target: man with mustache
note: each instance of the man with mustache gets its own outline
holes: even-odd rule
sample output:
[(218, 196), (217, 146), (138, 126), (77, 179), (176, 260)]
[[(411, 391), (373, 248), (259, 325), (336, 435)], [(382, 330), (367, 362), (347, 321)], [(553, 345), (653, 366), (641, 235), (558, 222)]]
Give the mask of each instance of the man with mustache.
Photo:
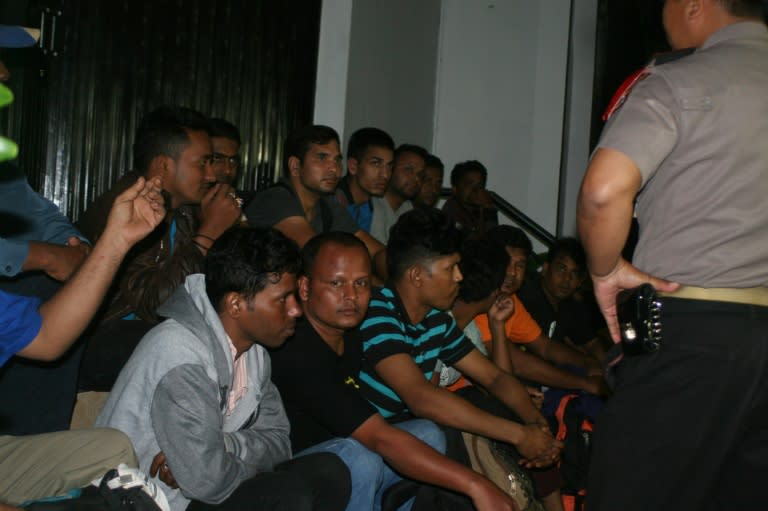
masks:
[(394, 164), (390, 181), (386, 191), (383, 197), (378, 197), (373, 200), (374, 213), (370, 232), (372, 236), (383, 243), (387, 244), (390, 229), (401, 215), (413, 209), (412, 200), (419, 194), (425, 174), (425, 166), (429, 153), (422, 147), (411, 144), (402, 144), (395, 150)]
[(371, 294), (371, 266), (364, 244), (349, 233), (332, 232), (315, 236), (302, 250), (302, 276), (298, 279), (299, 295), (305, 319), (299, 322), (295, 336), (273, 354), (274, 369), (273, 378), (284, 399), (292, 427), (291, 440), (295, 450), (308, 449), (302, 452), (331, 452), (339, 455), (349, 467), (352, 478), (352, 493), (347, 509), (353, 511), (381, 509), (383, 493), (403, 477), (438, 485), (470, 496), (479, 511), (512, 509), (511, 501), (492, 483), (466, 467), (445, 457), (439, 452), (445, 449), (445, 437), (434, 423), (424, 420), (411, 420), (392, 426), (358, 392), (357, 378), (361, 362), (361, 344), (345, 341), (345, 333), (359, 324), (365, 316)]
[(152, 111), (143, 118), (137, 130), (133, 150), (133, 171), (127, 173), (88, 207), (76, 224), (83, 234), (95, 242), (102, 235), (107, 212), (118, 194), (142, 176), (148, 179), (160, 177), (168, 213), (163, 222), (127, 256), (120, 270), (118, 280), (107, 296), (105, 311), (97, 317), (98, 325), (88, 338), (80, 374), (80, 389), (85, 390), (109, 391), (118, 373), (143, 335), (160, 320), (155, 311), (184, 281), (187, 276), (201, 271), (204, 257), (213, 242), (240, 218), (240, 208), (231, 186), (217, 183), (211, 163), (212, 151), (207, 117), (189, 108), (164, 106)]
[(370, 232), (372, 217), (374, 209), (372, 198), (382, 196), (385, 192), (391, 176), (393, 161), (394, 141), (387, 133), (377, 128), (368, 127), (360, 129), (353, 133), (349, 139), (347, 151), (347, 165), (348, 173), (340, 182), (336, 192), (336, 198), (347, 210), (360, 227), (366, 232)]
[(205, 275), (193, 274), (158, 311), (169, 319), (152, 329), (144, 338), (121, 373), (96, 423), (121, 430), (131, 438), (141, 467), (148, 470), (167, 497), (172, 511), (213, 509), (232, 510), (266, 509), (295, 510), (339, 510), (345, 507), (349, 493), (348, 471), (337, 457), (324, 453), (290, 461), (289, 425), (278, 391), (270, 380), (270, 360), (266, 348), (277, 348), (294, 333), (295, 321), (302, 314), (295, 297), (299, 255), (296, 244), (274, 229), (234, 229), (221, 236), (210, 249), (205, 264)]
[(381, 277), (385, 277), (385, 247), (360, 227), (344, 208), (335, 200), (333, 195), (340, 180), (342, 159), (338, 133), (331, 127), (319, 125), (310, 125), (294, 130), (286, 141), (284, 151), (286, 162), (283, 179), (274, 186), (258, 193), (245, 211), (249, 224), (256, 227), (274, 227), (302, 246), (316, 234), (333, 230), (351, 233), (363, 241), (374, 261), (376, 271)]
[[(475, 348), (458, 327), (448, 312), (457, 297), (462, 276), (458, 266), (460, 237), (458, 231), (443, 213), (437, 210), (417, 209), (404, 214), (392, 228), (387, 259), (391, 285), (374, 290), (366, 318), (355, 333), (363, 344), (364, 356), (359, 379), (363, 395), (389, 420), (412, 416), (426, 418), (443, 425), (506, 442), (515, 446), (527, 466), (548, 466), (557, 460), (562, 444), (553, 439), (546, 421), (532, 403), (526, 390), (515, 377), (503, 371)], [(431, 383), (438, 359), (453, 367), (485, 388), (518, 416), (521, 420), (516, 422), (486, 413), (460, 397)], [(503, 336), (503, 322), (493, 326)]]

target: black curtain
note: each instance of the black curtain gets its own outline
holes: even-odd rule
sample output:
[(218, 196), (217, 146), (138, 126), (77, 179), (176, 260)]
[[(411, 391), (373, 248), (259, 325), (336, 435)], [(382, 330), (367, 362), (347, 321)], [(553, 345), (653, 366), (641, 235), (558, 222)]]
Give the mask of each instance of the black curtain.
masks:
[(213, 116), (225, 118), (241, 128), (243, 164), (237, 187), (248, 191), (270, 184), (282, 166), (282, 142), (292, 127), (312, 121), (321, 0), (270, 1), (266, 0), (68, 0), (29, 3), (25, 12), (27, 26), (43, 25), (44, 49), (5, 50), (1, 58), (10, 62), (13, 75), (10, 86), (17, 96), (13, 107), (0, 112), (0, 130), (20, 143), (19, 163), (36, 189), (55, 202), (73, 219), (94, 199), (131, 167), (133, 134), (143, 114), (165, 103), (191, 107)]

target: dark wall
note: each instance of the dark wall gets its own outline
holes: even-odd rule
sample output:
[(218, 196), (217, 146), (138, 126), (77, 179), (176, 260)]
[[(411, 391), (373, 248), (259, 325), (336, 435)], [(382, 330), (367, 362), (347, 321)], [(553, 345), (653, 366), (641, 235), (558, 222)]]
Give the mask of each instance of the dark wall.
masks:
[[(601, 117), (615, 91), (628, 76), (643, 67), (655, 53), (670, 50), (663, 30), (661, 14), (664, 0), (600, 0), (598, 10), (595, 65), (594, 96), (590, 149), (596, 145), (604, 123)], [(768, 0), (763, 0), (766, 21), (768, 21)]]
[[(237, 186), (247, 190), (269, 182), (282, 165), (282, 142), (291, 128), (312, 121), (321, 0), (272, 1), (268, 0), (67, 0), (53, 3), (30, 0), (23, 10), (24, 20), (7, 18), (20, 15), (17, 1), (12, 12), (0, 8), (1, 21), (39, 26), (41, 13), (48, 6), (44, 33), (46, 40), (56, 42), (52, 47), (5, 51), (0, 57), (11, 64), (12, 80), (9, 85), (18, 98), (12, 107), (0, 113), (0, 130), (20, 143), (20, 163), (35, 188), (58, 203), (63, 211), (75, 219), (85, 206), (131, 167), (133, 134), (142, 115), (162, 104), (181, 104), (233, 122), (242, 130), (244, 166)], [(55, 37), (50, 37), (55, 17)]]

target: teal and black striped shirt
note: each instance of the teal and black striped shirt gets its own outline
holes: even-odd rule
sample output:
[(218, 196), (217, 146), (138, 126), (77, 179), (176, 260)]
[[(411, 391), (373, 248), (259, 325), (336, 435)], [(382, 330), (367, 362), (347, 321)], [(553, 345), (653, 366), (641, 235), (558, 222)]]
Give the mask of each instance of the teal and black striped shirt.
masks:
[(379, 377), (374, 368), (378, 362), (390, 356), (402, 353), (409, 354), (427, 380), (431, 379), (438, 358), (448, 365), (454, 364), (475, 348), (457, 326), (452, 316), (444, 311), (432, 309), (419, 324), (412, 324), (399, 297), (394, 289), (387, 287), (373, 290), (366, 318), (355, 333), (362, 342), (364, 353), (359, 379), (362, 394), (369, 400), (386, 419), (408, 411), (406, 406), (394, 390)]

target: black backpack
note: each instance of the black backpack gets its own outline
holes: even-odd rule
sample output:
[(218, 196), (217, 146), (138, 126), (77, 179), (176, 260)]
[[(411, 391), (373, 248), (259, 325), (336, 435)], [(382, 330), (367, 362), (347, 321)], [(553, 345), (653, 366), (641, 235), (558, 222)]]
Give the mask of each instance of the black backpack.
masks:
[(150, 495), (145, 492), (141, 487), (125, 488), (120, 487), (113, 489), (108, 486), (108, 481), (120, 476), (116, 469), (111, 469), (104, 477), (99, 487), (91, 486), (85, 488), (80, 491), (78, 496), (71, 498), (58, 498), (33, 502), (24, 506), (24, 511), (162, 511)]

